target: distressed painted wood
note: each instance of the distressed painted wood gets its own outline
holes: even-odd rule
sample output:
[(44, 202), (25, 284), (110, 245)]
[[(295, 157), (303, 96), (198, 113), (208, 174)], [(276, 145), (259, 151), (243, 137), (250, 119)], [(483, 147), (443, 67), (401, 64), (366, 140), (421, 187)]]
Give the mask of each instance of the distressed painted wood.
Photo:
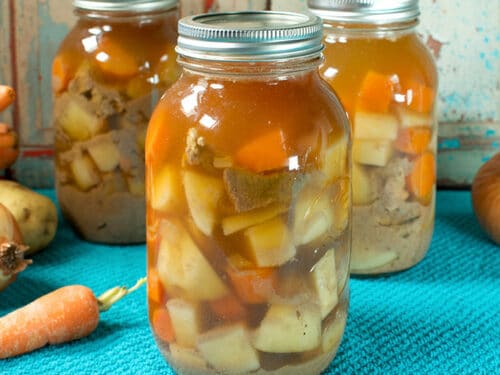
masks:
[[(468, 186), (479, 166), (500, 149), (500, 45), (500, 8), (497, 1), (481, 0), (421, 0), (421, 23), (418, 30), (425, 42), (435, 55), (440, 75), (439, 102), (439, 132), (438, 179), (441, 186)], [(18, 92), (18, 99), (14, 106), (0, 115), (0, 121), (12, 124), (19, 131), (22, 151), (20, 159), (15, 166), (15, 177), (23, 183), (36, 187), (52, 186), (53, 180), (50, 78), (50, 65), (58, 45), (74, 22), (71, 1), (49, 0), (0, 0), (0, 82), (13, 85)], [(255, 9), (265, 9), (270, 5), (275, 10), (302, 11), (306, 9), (306, 0), (194, 0), (181, 0), (181, 14), (193, 14), (207, 11), (221, 11)]]

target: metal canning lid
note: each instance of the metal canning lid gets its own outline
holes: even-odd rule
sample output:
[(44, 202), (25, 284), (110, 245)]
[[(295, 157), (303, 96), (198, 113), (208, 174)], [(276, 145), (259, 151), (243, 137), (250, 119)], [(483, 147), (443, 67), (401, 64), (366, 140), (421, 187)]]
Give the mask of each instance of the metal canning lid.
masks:
[(324, 19), (334, 21), (349, 23), (361, 23), (384, 24), (409, 21), (417, 19), (420, 13), (419, 11), (418, 0), (308, 0), (308, 6), (310, 11)]
[(320, 18), (312, 14), (262, 11), (249, 11), (245, 12), (203, 14), (185, 17), (180, 20), (178, 26), (178, 41), (176, 50), (180, 55), (197, 59), (217, 61), (245, 61), (249, 62), (285, 60), (289, 58), (321, 55), (322, 47), (322, 22)]
[(73, 0), (73, 6), (77, 9), (92, 11), (119, 12), (153, 12), (166, 10), (174, 8), (178, 5), (179, 0)]

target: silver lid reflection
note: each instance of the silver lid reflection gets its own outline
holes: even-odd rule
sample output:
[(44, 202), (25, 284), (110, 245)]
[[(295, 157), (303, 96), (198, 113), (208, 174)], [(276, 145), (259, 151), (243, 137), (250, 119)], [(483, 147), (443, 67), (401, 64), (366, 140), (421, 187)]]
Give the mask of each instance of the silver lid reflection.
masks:
[(179, 34), (177, 52), (181, 55), (198, 59), (220, 61), (274, 61), (296, 57), (320, 55), (322, 48), (322, 23), (320, 18), (311, 14), (257, 11), (255, 12), (214, 13), (184, 17), (180, 20), (178, 30)]
[(315, 14), (327, 20), (350, 23), (365, 23), (382, 24), (411, 21), (419, 17), (419, 11), (418, 0), (308, 0), (309, 9)]
[(78, 9), (91, 11), (122, 12), (152, 12), (166, 10), (174, 8), (179, 4), (179, 0), (73, 0), (73, 6)]

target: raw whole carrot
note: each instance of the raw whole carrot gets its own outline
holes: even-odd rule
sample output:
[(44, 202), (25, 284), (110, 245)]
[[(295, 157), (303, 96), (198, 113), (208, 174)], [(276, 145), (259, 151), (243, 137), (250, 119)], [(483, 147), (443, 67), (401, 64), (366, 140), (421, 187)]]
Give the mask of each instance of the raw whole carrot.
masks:
[(246, 311), (244, 307), (240, 301), (232, 294), (229, 294), (221, 298), (210, 302), (210, 307), (214, 314), (220, 319), (226, 321), (235, 321), (239, 320), (244, 319), (246, 315)]
[(383, 113), (388, 112), (390, 103), (391, 103), (393, 96), (393, 84), (389, 76), (373, 71), (368, 71), (361, 85), (358, 96), (359, 96), (359, 106), (361, 110)]
[(412, 171), (406, 178), (406, 183), (408, 189), (421, 204), (428, 205), (432, 201), (433, 189), (436, 178), (436, 164), (434, 154), (430, 152), (426, 152), (415, 159)]
[(0, 358), (6, 358), (26, 353), (37, 349), (49, 344), (58, 344), (78, 339), (87, 336), (96, 329), (99, 321), (99, 312), (107, 310), (117, 301), (143, 284), (146, 279), (140, 279), (133, 288), (117, 287), (109, 290), (97, 298), (89, 288), (79, 285), (74, 285), (63, 287), (41, 297), (27, 305), (0, 318)]
[(152, 321), (152, 327), (153, 331), (157, 334), (160, 339), (166, 342), (170, 343), (175, 340), (175, 334), (170, 316), (167, 310), (161, 309), (156, 309), (153, 314)]
[(420, 154), (426, 151), (431, 140), (432, 134), (430, 127), (409, 127), (411, 128), (400, 129), (398, 133), (397, 139), (395, 141), (394, 145), (397, 150), (411, 155), (415, 155)]
[(242, 167), (247, 168), (257, 173), (282, 168), (287, 165), (288, 157), (285, 145), (284, 135), (282, 129), (276, 128), (269, 132), (255, 138), (251, 140), (240, 148), (236, 153), (235, 158), (236, 163)]
[(12, 87), (5, 85), (0, 85), (0, 111), (4, 110), (15, 100), (16, 96), (14, 89)]
[(433, 89), (425, 85), (415, 81), (410, 81), (406, 83), (405, 82), (404, 86), (406, 94), (406, 103), (408, 108), (418, 112), (425, 113), (430, 112), (433, 106), (435, 94)]

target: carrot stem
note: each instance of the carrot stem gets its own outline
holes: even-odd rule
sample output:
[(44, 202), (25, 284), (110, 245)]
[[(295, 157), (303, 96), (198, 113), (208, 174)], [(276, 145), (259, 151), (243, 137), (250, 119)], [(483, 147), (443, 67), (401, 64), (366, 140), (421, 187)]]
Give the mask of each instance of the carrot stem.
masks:
[(133, 292), (146, 282), (146, 277), (142, 277), (144, 278), (139, 279), (133, 287), (127, 289), (127, 288), (123, 286), (117, 287), (112, 288), (100, 295), (97, 299), (98, 305), (101, 312), (109, 310), (110, 307), (125, 296)]

